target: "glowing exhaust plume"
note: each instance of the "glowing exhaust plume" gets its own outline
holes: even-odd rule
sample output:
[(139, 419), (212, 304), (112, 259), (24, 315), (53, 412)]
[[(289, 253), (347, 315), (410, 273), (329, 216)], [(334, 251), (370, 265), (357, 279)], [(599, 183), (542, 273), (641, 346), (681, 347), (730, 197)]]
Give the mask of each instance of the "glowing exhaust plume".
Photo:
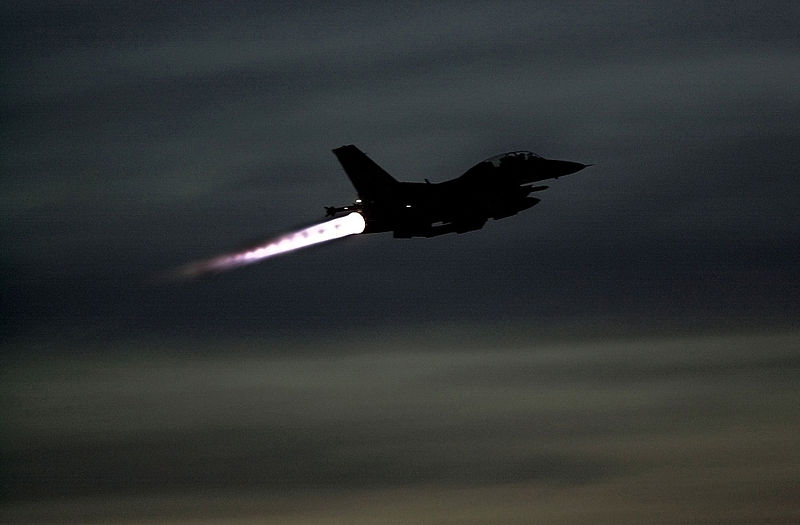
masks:
[(242, 251), (220, 256), (190, 264), (179, 269), (178, 276), (185, 278), (197, 277), (205, 274), (223, 271), (255, 263), (267, 258), (292, 251), (312, 245), (363, 232), (366, 226), (364, 218), (358, 212), (353, 212), (345, 216), (337, 218), (294, 232), (283, 235), (264, 244)]

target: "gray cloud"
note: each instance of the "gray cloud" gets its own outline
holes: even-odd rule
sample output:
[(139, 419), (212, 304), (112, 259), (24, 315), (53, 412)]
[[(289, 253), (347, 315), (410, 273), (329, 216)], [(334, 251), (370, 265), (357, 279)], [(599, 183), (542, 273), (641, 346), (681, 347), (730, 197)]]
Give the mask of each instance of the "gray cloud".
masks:
[[(202, 490), (215, 494), (301, 495), (313, 490), (370, 490), (409, 487), (475, 487), (483, 490), (536, 483), (557, 495), (562, 491), (619, 486), (631, 492), (642, 475), (655, 475), (664, 463), (673, 464), (680, 477), (660, 479), (648, 497), (672, 491), (688, 498), (684, 476), (705, 479), (713, 485), (716, 468), (759, 484), (789, 489), (779, 467), (799, 460), (793, 448), (776, 457), (770, 449), (796, 434), (797, 400), (791, 385), (797, 380), (796, 333), (768, 336), (728, 336), (663, 339), (538, 343), (532, 334), (490, 349), (477, 338), (457, 353), (436, 343), (402, 335), (379, 346), (356, 341), (349, 355), (337, 355), (338, 343), (309, 341), (332, 350), (307, 357), (301, 346), (282, 356), (267, 357), (267, 342), (224, 344), (224, 348), (164, 349), (133, 342), (97, 353), (43, 359), (31, 357), (4, 366), (2, 397), (7, 427), (3, 434), (4, 486), (9, 487), (7, 517), (25, 509), (25, 501), (36, 499), (48, 503), (28, 516), (34, 519), (81, 519), (80, 515), (64, 514), (63, 498), (133, 498), (135, 512), (147, 512), (150, 497)], [(768, 517), (791, 509), (786, 499), (776, 508), (767, 496), (750, 502)], [(757, 478), (747, 473), (758, 465), (762, 470)], [(600, 505), (596, 512), (616, 511)]]

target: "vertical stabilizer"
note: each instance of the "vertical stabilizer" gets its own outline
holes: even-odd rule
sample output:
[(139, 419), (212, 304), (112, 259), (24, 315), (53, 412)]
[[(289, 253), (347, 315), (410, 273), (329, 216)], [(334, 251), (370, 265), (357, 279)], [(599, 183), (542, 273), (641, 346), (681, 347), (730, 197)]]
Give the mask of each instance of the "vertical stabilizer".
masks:
[(366, 200), (372, 200), (386, 195), (393, 191), (399, 182), (390, 175), (354, 145), (347, 145), (334, 149), (333, 151), (357, 191), (360, 198)]

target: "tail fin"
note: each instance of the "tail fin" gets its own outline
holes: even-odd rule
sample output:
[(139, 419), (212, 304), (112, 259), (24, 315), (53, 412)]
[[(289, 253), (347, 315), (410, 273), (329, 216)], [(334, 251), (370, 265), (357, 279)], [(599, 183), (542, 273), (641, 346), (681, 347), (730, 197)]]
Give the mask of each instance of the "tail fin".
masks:
[(343, 168), (357, 191), (360, 198), (370, 200), (384, 196), (393, 191), (399, 182), (363, 153), (355, 145), (346, 145), (333, 150)]

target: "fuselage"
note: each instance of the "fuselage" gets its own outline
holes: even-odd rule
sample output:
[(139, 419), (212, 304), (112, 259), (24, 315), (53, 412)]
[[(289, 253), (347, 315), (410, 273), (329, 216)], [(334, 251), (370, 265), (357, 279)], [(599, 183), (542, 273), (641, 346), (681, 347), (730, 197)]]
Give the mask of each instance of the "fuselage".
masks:
[[(370, 175), (359, 171), (373, 169), (368, 161), (356, 158), (358, 165), (348, 166), (349, 154), (364, 155), (356, 149), (350, 152), (336, 152), (359, 193), (359, 197), (353, 205), (341, 208), (328, 208), (329, 212), (357, 211), (365, 217), (367, 233), (392, 231), (396, 237), (433, 236), (451, 232), (461, 233), (481, 228), (489, 218), (498, 219), (514, 215), (537, 204), (540, 200), (529, 194), (548, 188), (544, 186), (532, 186), (536, 182), (573, 173), (587, 167), (580, 163), (546, 159), (530, 152), (513, 152), (493, 157), (477, 164), (458, 178), (439, 183), (398, 182), (382, 171), (376, 174), (374, 180), (363, 180)], [(340, 149), (356, 147), (347, 146)]]

